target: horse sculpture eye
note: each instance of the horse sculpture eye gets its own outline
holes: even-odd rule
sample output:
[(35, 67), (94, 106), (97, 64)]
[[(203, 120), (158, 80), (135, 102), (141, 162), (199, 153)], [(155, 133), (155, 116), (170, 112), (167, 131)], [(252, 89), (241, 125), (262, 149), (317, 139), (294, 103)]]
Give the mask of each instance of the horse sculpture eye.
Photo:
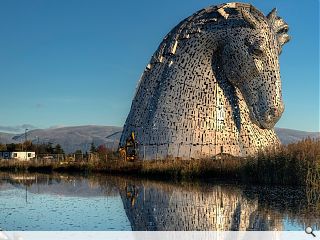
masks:
[(251, 51), (253, 55), (258, 56), (264, 55), (263, 54), (263, 50), (259, 48), (253, 48)]

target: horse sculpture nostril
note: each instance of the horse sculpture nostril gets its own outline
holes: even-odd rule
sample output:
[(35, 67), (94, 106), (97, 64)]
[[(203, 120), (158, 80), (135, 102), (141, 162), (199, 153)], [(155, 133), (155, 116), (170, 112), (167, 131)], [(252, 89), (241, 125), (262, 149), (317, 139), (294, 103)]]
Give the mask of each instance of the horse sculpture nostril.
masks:
[(278, 113), (278, 112), (276, 108), (272, 108), (268, 110), (267, 110), (264, 115), (265, 122), (269, 122), (268, 123), (272, 122), (276, 119), (277, 119), (279, 114)]
[(273, 117), (273, 115), (272, 117), (269, 113), (267, 116), (266, 114), (266, 120), (267, 122), (271, 122), (271, 121)]

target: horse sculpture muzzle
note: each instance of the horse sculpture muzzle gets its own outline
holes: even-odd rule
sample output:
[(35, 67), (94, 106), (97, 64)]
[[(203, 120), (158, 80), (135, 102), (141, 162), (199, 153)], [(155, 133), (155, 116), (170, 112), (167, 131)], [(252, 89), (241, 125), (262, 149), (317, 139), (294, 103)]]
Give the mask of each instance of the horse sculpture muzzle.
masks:
[(277, 123), (281, 116), (284, 110), (284, 108), (282, 105), (281, 107), (275, 108), (271, 108), (264, 112), (260, 121), (261, 128), (268, 129), (272, 129), (276, 123)]

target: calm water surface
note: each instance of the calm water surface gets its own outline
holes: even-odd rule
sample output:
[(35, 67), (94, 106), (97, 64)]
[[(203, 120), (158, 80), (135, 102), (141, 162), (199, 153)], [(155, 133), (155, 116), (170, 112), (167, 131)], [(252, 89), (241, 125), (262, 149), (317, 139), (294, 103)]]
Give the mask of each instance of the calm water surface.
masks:
[(306, 225), (312, 225), (315, 229), (319, 229), (320, 216), (319, 201), (319, 194), (301, 189), (274, 187), (250, 186), (240, 186), (231, 184), (213, 183), (176, 183), (140, 180), (129, 178), (109, 176), (91, 176), (85, 177), (62, 175), (23, 174), (2, 174), (0, 176), (0, 228), (7, 230), (129, 230), (275, 230), (303, 230)]

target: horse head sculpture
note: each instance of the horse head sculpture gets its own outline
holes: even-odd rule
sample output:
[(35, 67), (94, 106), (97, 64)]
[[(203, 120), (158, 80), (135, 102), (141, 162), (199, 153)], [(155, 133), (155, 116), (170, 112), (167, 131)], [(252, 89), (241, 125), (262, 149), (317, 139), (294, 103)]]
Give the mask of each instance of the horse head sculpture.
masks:
[(279, 141), (274, 132), (273, 127), (284, 111), (284, 105), (282, 100), (279, 61), (279, 55), (284, 44), (289, 41), (288, 26), (276, 13), (275, 8), (266, 17), (258, 10), (249, 4), (237, 3), (228, 3), (200, 10), (177, 25), (164, 39), (148, 64), (139, 82), (129, 115), (128, 115), (120, 142), (120, 146), (124, 146), (127, 138), (134, 132), (137, 140), (137, 152), (139, 157), (145, 159), (165, 158), (169, 156), (185, 158), (197, 158), (225, 153), (237, 156), (243, 156), (255, 154), (259, 150), (267, 147), (279, 145)]
[(284, 109), (284, 105), (282, 101), (280, 72), (278, 55), (281, 51), (282, 45), (289, 40), (287, 33), (288, 29), (288, 25), (278, 18), (276, 21), (276, 11), (275, 9), (269, 14), (267, 18), (261, 15), (256, 12), (256, 16), (245, 9), (242, 9), (241, 12), (243, 19), (247, 23), (249, 27), (241, 29), (241, 33), (235, 37), (231, 33), (228, 37), (222, 51), (222, 66), (229, 81), (235, 86), (239, 88), (249, 108), (251, 120), (262, 128), (271, 129), (279, 119)]

